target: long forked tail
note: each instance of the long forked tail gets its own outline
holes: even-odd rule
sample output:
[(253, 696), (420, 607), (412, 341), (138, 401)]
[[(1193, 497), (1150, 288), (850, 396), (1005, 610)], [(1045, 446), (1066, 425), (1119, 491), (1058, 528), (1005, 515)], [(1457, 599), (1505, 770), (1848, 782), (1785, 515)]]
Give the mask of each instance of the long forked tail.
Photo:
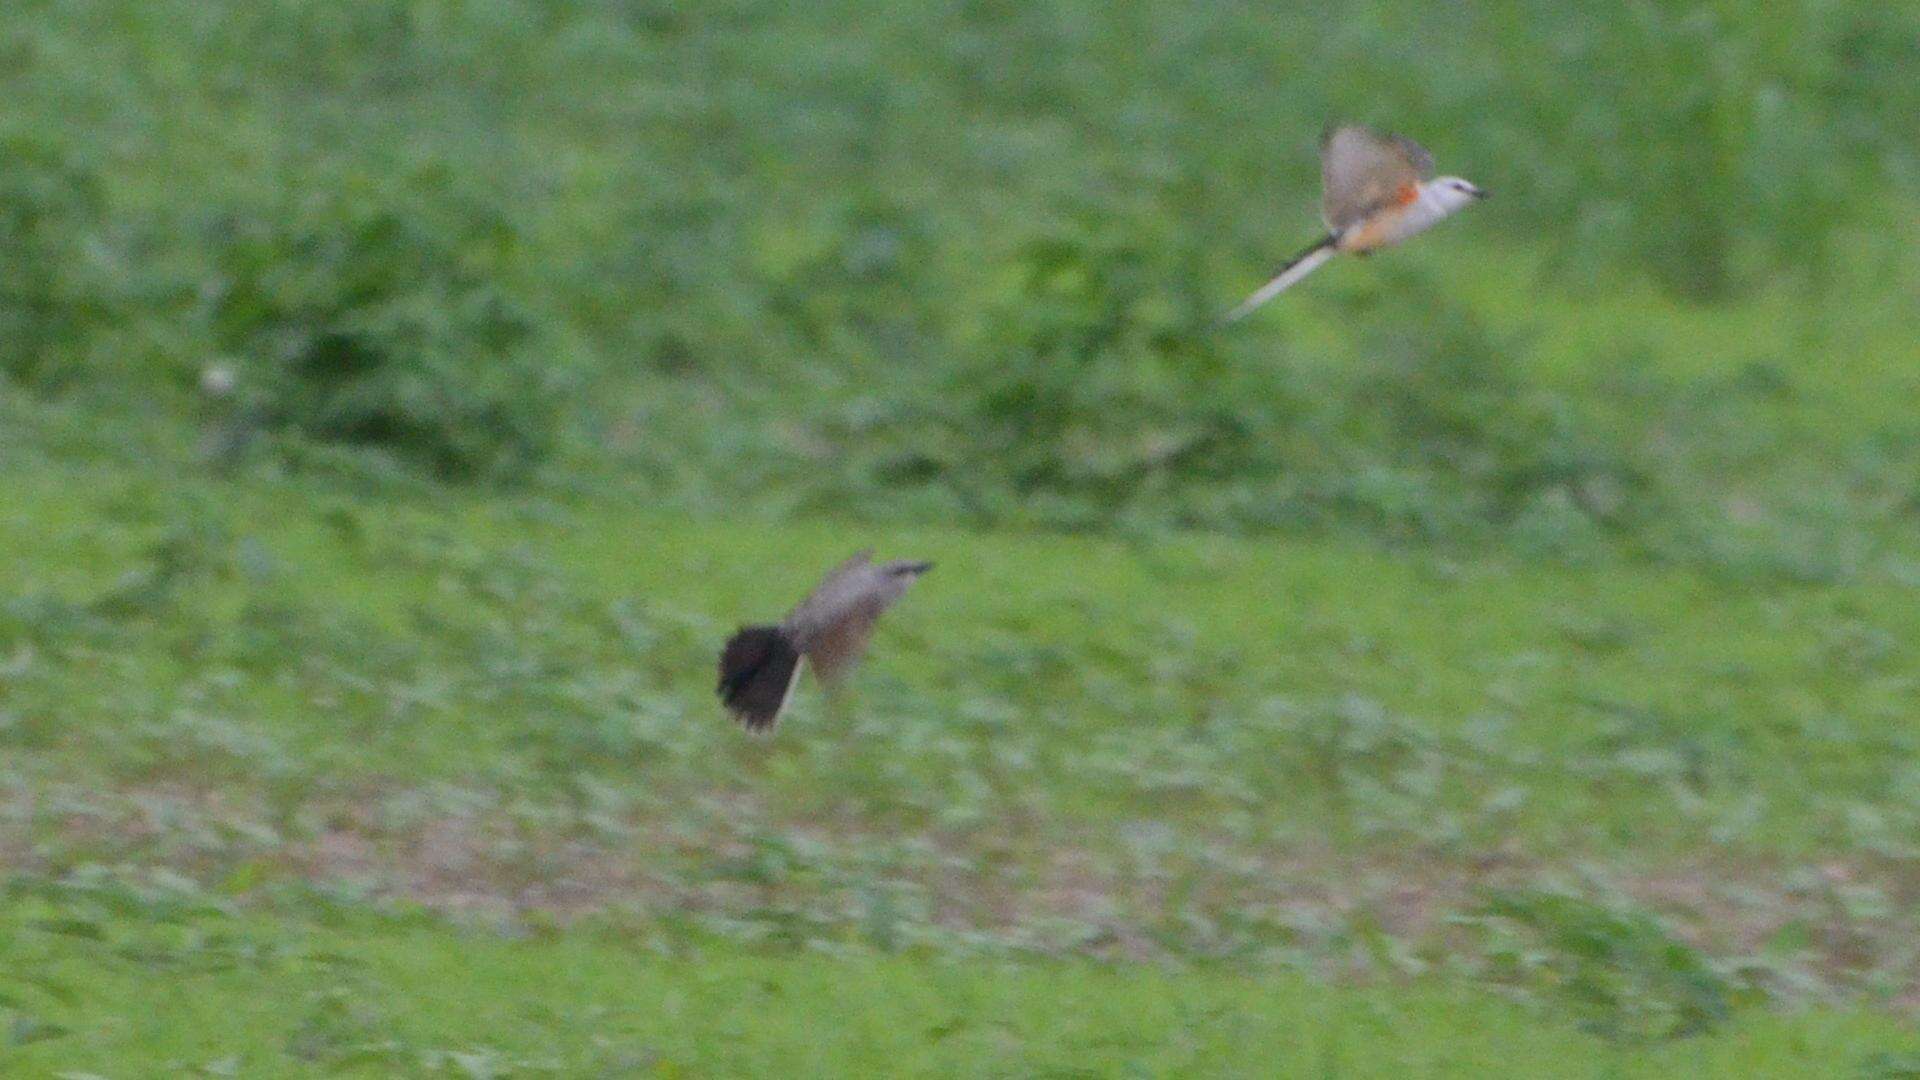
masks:
[(1335, 238), (1330, 234), (1319, 240), (1291, 260), (1268, 282), (1225, 316), (1223, 322), (1230, 323), (1237, 321), (1301, 280), (1318, 268), (1336, 253)]
[(759, 731), (771, 728), (785, 707), (798, 678), (801, 657), (788, 635), (778, 627), (760, 626), (740, 629), (726, 644), (720, 659), (717, 691), (727, 709), (750, 731)]

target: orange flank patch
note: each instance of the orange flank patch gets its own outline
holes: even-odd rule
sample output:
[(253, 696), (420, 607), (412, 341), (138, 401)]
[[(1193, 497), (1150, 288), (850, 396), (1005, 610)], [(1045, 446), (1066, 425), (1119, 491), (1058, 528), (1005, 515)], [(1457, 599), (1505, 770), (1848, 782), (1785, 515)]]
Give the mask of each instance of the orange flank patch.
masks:
[(1399, 224), (1404, 213), (1418, 201), (1420, 189), (1417, 184), (1409, 182), (1397, 189), (1389, 200), (1385, 202), (1365, 220), (1344, 232), (1339, 238), (1338, 249), (1347, 253), (1363, 253), (1390, 244), (1399, 238)]

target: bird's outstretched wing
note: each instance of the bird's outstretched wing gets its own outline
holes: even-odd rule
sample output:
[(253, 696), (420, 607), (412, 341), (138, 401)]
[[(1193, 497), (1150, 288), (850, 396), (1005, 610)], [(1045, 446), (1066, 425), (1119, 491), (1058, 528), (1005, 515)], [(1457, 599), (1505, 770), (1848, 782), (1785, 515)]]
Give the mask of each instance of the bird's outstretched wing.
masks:
[(1418, 196), (1418, 183), (1432, 178), (1434, 167), (1431, 155), (1421, 145), (1403, 136), (1381, 133), (1360, 125), (1346, 125), (1329, 130), (1322, 139), (1323, 215), (1329, 230), (1336, 235), (1366, 219), (1384, 207), (1410, 202)]
[(886, 605), (877, 595), (870, 595), (855, 602), (811, 641), (805, 655), (823, 684), (832, 685), (852, 670), (864, 654), (878, 619)]
[(871, 564), (872, 548), (860, 551), (828, 573), (818, 586), (791, 611), (784, 624), (822, 682), (832, 683), (851, 669), (861, 656), (878, 618), (887, 605), (879, 587), (882, 579)]
[(791, 629), (803, 630), (831, 619), (832, 615), (860, 591), (860, 585), (870, 569), (874, 549), (866, 548), (857, 552), (825, 574), (821, 580), (792, 610), (786, 618), (785, 625)]

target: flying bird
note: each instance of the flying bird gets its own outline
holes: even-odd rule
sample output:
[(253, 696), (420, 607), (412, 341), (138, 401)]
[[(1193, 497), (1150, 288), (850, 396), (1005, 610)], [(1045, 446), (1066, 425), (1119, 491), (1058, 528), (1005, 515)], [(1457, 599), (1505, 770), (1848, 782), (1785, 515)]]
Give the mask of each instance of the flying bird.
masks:
[(874, 564), (871, 548), (856, 554), (836, 568), (777, 625), (741, 627), (726, 644), (720, 657), (718, 694), (729, 711), (750, 731), (770, 730), (784, 710), (796, 684), (803, 661), (811, 664), (821, 682), (835, 686), (861, 658), (879, 616), (900, 599), (910, 585), (933, 566), (932, 562), (900, 560)]
[(1348, 124), (1329, 130), (1322, 138), (1323, 217), (1328, 232), (1281, 268), (1275, 276), (1225, 317), (1226, 323), (1238, 320), (1312, 273), (1339, 252), (1360, 255), (1396, 244), (1422, 232), (1474, 202), (1486, 198), (1486, 192), (1467, 180), (1451, 176), (1435, 177), (1431, 153), (1409, 138)]

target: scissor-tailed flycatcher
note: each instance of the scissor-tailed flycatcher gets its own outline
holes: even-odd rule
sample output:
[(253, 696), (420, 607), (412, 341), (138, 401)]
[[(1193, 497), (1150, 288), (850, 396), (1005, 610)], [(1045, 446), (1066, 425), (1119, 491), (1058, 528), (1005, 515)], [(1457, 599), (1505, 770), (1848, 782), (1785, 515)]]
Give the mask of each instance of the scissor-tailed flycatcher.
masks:
[(1378, 133), (1364, 126), (1350, 125), (1331, 129), (1322, 139), (1323, 215), (1328, 233), (1284, 266), (1277, 275), (1226, 316), (1226, 322), (1236, 321), (1313, 272), (1337, 253), (1362, 255), (1400, 242), (1427, 229), (1487, 194), (1470, 182), (1454, 176), (1435, 177), (1432, 156), (1408, 137)]
[(822, 683), (835, 684), (859, 661), (879, 616), (902, 596), (910, 585), (933, 566), (931, 562), (898, 560), (874, 565), (871, 549), (859, 552), (832, 571), (778, 626), (742, 627), (727, 643), (720, 658), (718, 693), (728, 710), (751, 731), (771, 729), (789, 700), (803, 660), (811, 663)]

